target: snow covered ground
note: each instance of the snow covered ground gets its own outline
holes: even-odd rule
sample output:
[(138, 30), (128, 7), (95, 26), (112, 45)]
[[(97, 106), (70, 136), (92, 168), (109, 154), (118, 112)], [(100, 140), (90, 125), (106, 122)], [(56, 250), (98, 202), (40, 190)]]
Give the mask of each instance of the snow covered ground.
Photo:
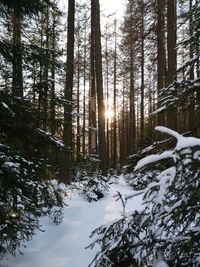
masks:
[[(125, 182), (122, 176), (120, 177), (118, 184), (110, 184), (110, 190), (106, 193), (105, 197), (96, 202), (88, 202), (75, 192), (73, 192), (67, 196), (65, 201), (69, 206), (64, 209), (64, 218), (62, 224), (57, 226), (48, 218), (44, 218), (41, 220), (42, 228), (46, 232), (40, 232), (38, 231), (32, 241), (26, 243), (27, 248), (23, 249), (24, 255), (17, 254), (16, 257), (6, 256), (0, 264), (4, 267), (83, 267), (87, 267), (95, 255), (95, 254), (98, 249), (96, 246), (93, 250), (84, 248), (91, 243), (91, 239), (89, 237), (91, 231), (101, 225), (121, 217), (122, 209), (121, 201), (115, 201), (114, 195), (116, 195), (116, 191), (120, 191), (122, 195), (128, 195), (133, 192)], [(126, 212), (140, 209), (142, 200), (140, 195), (127, 203)]]

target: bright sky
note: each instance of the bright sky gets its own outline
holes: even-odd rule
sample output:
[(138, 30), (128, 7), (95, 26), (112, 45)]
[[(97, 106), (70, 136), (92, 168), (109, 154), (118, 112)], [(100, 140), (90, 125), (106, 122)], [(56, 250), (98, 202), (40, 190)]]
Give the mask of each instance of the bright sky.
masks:
[[(126, 0), (98, 0), (100, 1), (101, 11), (106, 15), (112, 14), (116, 12), (116, 18), (118, 18), (122, 17), (125, 6)], [(62, 9), (66, 9), (67, 7), (67, 1), (65, 0), (58, 0), (59, 5), (61, 8)], [(85, 1), (80, 1), (83, 2)]]
[(122, 17), (125, 7), (126, 0), (100, 0), (101, 10), (101, 11), (107, 15), (112, 14), (110, 13), (115, 13), (116, 11), (116, 16), (117, 18)]

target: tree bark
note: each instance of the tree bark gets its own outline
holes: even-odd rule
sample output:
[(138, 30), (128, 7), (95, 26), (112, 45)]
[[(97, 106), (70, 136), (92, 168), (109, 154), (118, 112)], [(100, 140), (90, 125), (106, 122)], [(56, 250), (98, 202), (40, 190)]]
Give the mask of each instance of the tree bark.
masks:
[(113, 112), (114, 113), (113, 118), (113, 166), (116, 166), (117, 162), (117, 108), (116, 104), (117, 98), (117, 22), (115, 19), (114, 24), (114, 39), (115, 37), (114, 45), (115, 43), (114, 52), (114, 82), (113, 80), (114, 88), (113, 97), (114, 101)]
[(140, 137), (142, 138), (144, 135), (144, 4), (143, 0), (142, 0), (141, 5), (141, 21), (142, 19), (141, 28), (141, 99), (140, 122)]
[(50, 103), (50, 132), (53, 134), (55, 134), (56, 130), (55, 118), (56, 114), (55, 107), (55, 53), (56, 43), (55, 26), (55, 17), (53, 17), (52, 34), (52, 58), (51, 75), (51, 86)]
[(49, 70), (49, 64), (48, 60), (49, 54), (49, 16), (49, 9), (47, 5), (47, 7), (44, 23), (45, 39), (45, 47), (46, 51), (45, 56), (46, 57), (45, 60), (43, 76), (42, 85), (42, 125), (43, 130), (47, 131), (48, 110), (48, 94), (49, 86), (48, 82)]
[[(188, 129), (186, 130), (192, 131), (196, 124), (195, 103), (195, 96), (193, 95), (191, 96), (190, 97), (188, 103), (188, 124), (187, 122)], [(193, 22), (192, 5), (192, 0), (189, 0), (189, 30), (190, 38), (192, 37), (193, 33)], [(190, 59), (192, 59), (194, 55), (194, 44), (192, 43), (190, 43)], [(194, 66), (191, 66), (190, 73), (190, 80), (194, 80)]]
[(94, 10), (94, 18), (95, 40), (95, 68), (96, 72), (97, 92), (98, 114), (98, 127), (99, 131), (98, 133), (99, 138), (98, 143), (100, 162), (100, 168), (104, 174), (106, 173), (106, 169), (107, 165), (106, 160), (106, 149), (105, 128), (105, 114), (104, 99), (103, 88), (102, 67), (102, 61), (101, 44), (101, 40), (100, 19), (100, 15), (99, 0), (92, 0), (92, 5), (91, 5)]
[(12, 16), (13, 36), (13, 49), (12, 68), (12, 95), (23, 99), (23, 82), (22, 63), (22, 54), (21, 35), (21, 18), (20, 5), (16, 3), (14, 5), (14, 10)]
[(122, 108), (121, 112), (120, 127), (120, 134), (119, 132), (120, 138), (120, 162), (122, 166), (124, 165), (125, 161), (126, 153), (127, 149), (125, 140), (127, 140), (126, 137), (125, 119), (125, 78), (123, 74), (123, 81), (122, 88), (123, 86), (122, 97)]
[(97, 154), (97, 134), (96, 130), (97, 126), (96, 117), (96, 80), (95, 61), (95, 37), (94, 16), (93, 0), (91, 3), (91, 37), (90, 56), (90, 87), (89, 106), (89, 152), (92, 154)]
[(79, 164), (80, 161), (81, 151), (81, 147), (80, 132), (81, 134), (80, 127), (80, 95), (79, 97), (80, 93), (80, 43), (79, 36), (77, 42), (78, 42), (77, 55), (77, 87), (77, 139), (77, 145), (76, 156), (76, 160)]
[(134, 78), (134, 65), (133, 60), (134, 62), (134, 51), (133, 44), (131, 41), (130, 54), (130, 115), (129, 134), (129, 139), (128, 147), (129, 155), (133, 154), (135, 152), (136, 136), (136, 131), (135, 112), (135, 97)]
[[(168, 61), (167, 82), (168, 87), (176, 78), (176, 68), (177, 62), (176, 41), (176, 0), (167, 0), (167, 43)], [(177, 130), (177, 110), (174, 106), (173, 108), (168, 110), (167, 113), (167, 126), (173, 130)]]
[(83, 80), (83, 129), (82, 133), (83, 138), (82, 143), (83, 150), (83, 155), (85, 155), (86, 151), (86, 119), (86, 63), (87, 49), (86, 45), (87, 47), (87, 12), (85, 15), (85, 21), (84, 38), (84, 61)]
[(70, 178), (70, 170), (72, 163), (72, 137), (73, 139), (72, 132), (72, 110), (73, 102), (72, 104), (73, 98), (72, 99), (73, 93), (73, 85), (74, 63), (74, 35), (75, 13), (75, 0), (69, 0), (68, 3), (68, 21), (67, 26), (68, 24), (67, 37), (67, 52), (66, 73), (66, 79), (65, 90), (64, 94), (66, 102), (64, 108), (64, 123), (63, 140), (66, 147), (68, 151), (66, 154), (66, 161), (62, 164), (64, 164), (64, 167), (63, 178)]
[[(164, 20), (165, 0), (157, 0), (157, 90), (159, 95), (161, 89), (165, 87), (166, 63), (166, 59), (165, 44), (165, 25)], [(158, 118), (158, 124), (161, 125), (165, 125), (165, 114), (161, 113), (159, 113)], [(158, 95), (158, 108), (162, 107), (161, 106), (160, 100)]]
[[(109, 107), (109, 65), (108, 48), (108, 34), (107, 29), (108, 31), (108, 26), (106, 26), (106, 41), (105, 39), (106, 45), (105, 57), (106, 71), (106, 108), (108, 111)], [(107, 153), (107, 161), (108, 167), (110, 164), (110, 158), (112, 158), (112, 153), (109, 152), (113, 150), (110, 149), (110, 140), (112, 143), (112, 141), (110, 137), (110, 130), (109, 132), (110, 124), (110, 119), (107, 115), (106, 120), (106, 135)]]

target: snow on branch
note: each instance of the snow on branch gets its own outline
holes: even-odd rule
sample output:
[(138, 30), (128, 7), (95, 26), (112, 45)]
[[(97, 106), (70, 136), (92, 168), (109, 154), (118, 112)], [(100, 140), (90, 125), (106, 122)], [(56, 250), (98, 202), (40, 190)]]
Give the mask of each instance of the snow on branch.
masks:
[(199, 138), (191, 137), (185, 137), (175, 131), (170, 129), (166, 127), (161, 126), (157, 126), (156, 128), (155, 126), (155, 130), (160, 131), (160, 132), (165, 133), (174, 137), (177, 139), (177, 144), (175, 150), (180, 150), (184, 148), (191, 147), (200, 146), (200, 140)]
[(157, 109), (149, 115), (154, 116), (161, 112), (166, 110), (167, 107), (165, 106), (167, 105), (163, 105), (163, 106)]
[(155, 126), (155, 130), (159, 131), (160, 132), (165, 133), (174, 137), (178, 140), (181, 136), (182, 137), (180, 134), (175, 131), (170, 129), (166, 127), (161, 126), (157, 126), (156, 128)]
[(38, 134), (44, 138), (48, 139), (53, 144), (59, 148), (62, 149), (65, 147), (64, 143), (55, 136), (54, 135), (39, 128), (37, 128), (36, 131)]
[(140, 169), (144, 167), (149, 164), (159, 161), (163, 159), (169, 158), (173, 158), (173, 151), (164, 151), (164, 152), (160, 154), (156, 154), (148, 156), (140, 160), (135, 167), (135, 171)]
[(175, 81), (167, 87), (162, 88), (160, 91), (158, 96), (160, 100), (160, 107), (155, 110), (155, 111), (151, 113), (151, 116), (154, 116), (169, 109), (173, 109), (175, 107), (185, 105), (185, 99), (187, 99), (196, 92), (200, 90), (200, 81), (199, 76), (197, 79), (193, 80), (188, 79), (187, 76), (189, 75), (190, 69), (187, 72), (186, 77), (185, 77), (181, 80), (177, 80)]
[[(167, 134), (177, 139), (177, 143), (175, 149), (176, 150), (180, 150), (184, 148), (198, 146), (200, 146), (200, 140), (199, 138), (191, 137), (185, 137), (175, 131), (170, 129), (166, 127), (160, 126), (155, 127), (155, 131), (156, 130), (163, 133)], [(149, 164), (159, 161), (163, 159), (169, 158), (173, 158), (174, 151), (168, 150), (169, 151), (164, 151), (164, 152), (160, 154), (156, 154), (150, 155), (140, 160), (135, 167), (135, 171), (136, 171), (144, 167)]]

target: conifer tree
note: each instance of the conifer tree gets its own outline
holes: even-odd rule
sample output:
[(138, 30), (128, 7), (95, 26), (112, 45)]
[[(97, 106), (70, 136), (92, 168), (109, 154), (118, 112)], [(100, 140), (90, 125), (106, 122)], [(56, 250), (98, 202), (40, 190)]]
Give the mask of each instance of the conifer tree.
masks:
[(92, 20), (93, 25), (92, 26), (94, 30), (94, 44), (95, 60), (96, 84), (97, 92), (98, 114), (98, 126), (99, 130), (98, 135), (98, 146), (100, 162), (100, 169), (105, 173), (107, 165), (106, 160), (106, 149), (105, 128), (105, 113), (104, 100), (103, 87), (102, 66), (102, 62), (101, 43), (101, 39), (100, 18), (100, 12), (99, 1), (97, 0), (93, 0), (95, 1), (91, 1), (91, 8), (93, 15), (93, 22)]
[[(157, 127), (156, 130), (169, 135), (176, 139), (177, 144), (173, 150), (168, 150), (158, 154), (150, 155), (140, 160), (135, 167), (135, 172), (144, 168), (143, 179), (140, 185), (136, 183), (133, 195), (128, 196), (126, 199), (133, 198), (139, 194), (143, 194), (143, 203), (140, 211), (136, 211), (131, 214), (124, 213), (121, 219), (102, 226), (93, 231), (91, 235), (96, 240), (89, 246), (92, 247), (96, 244), (100, 245), (100, 251), (98, 251), (90, 266), (121, 266), (125, 263), (129, 266), (139, 266), (151, 264), (152, 255), (162, 250), (168, 263), (173, 262), (173, 266), (198, 266), (199, 262), (199, 238), (200, 234), (199, 227), (199, 197), (198, 193), (199, 187), (198, 179), (200, 170), (199, 165), (200, 143), (200, 139), (191, 137), (184, 137), (176, 132), (164, 127)], [(148, 181), (148, 172), (151, 166), (158, 168), (154, 176)]]
[(73, 99), (72, 97), (73, 91), (73, 87), (74, 65), (74, 40), (75, 8), (75, 1), (73, 0), (69, 0), (68, 5), (68, 18), (67, 51), (66, 73), (66, 80), (65, 89), (64, 93), (66, 102), (64, 106), (64, 121), (63, 140), (68, 150), (68, 152), (63, 163), (63, 174), (62, 172), (63, 177), (69, 179), (70, 177), (70, 169), (72, 165), (72, 112)]
[[(50, 214), (53, 206), (63, 207), (62, 199), (56, 187), (48, 180), (55, 176), (59, 168), (58, 166), (57, 157), (64, 149), (64, 144), (54, 136), (38, 128), (37, 110), (35, 105), (38, 91), (34, 91), (37, 83), (36, 70), (36, 65), (39, 61), (38, 58), (42, 57), (44, 51), (38, 47), (30, 36), (30, 33), (24, 25), (22, 30), (22, 23), (25, 19), (29, 20), (31, 15), (32, 27), (38, 22), (38, 15), (45, 11), (47, 2), (51, 8), (56, 7), (48, 1), (35, 1), (0, 1), (0, 13), (8, 20), (12, 14), (12, 25), (13, 33), (12, 38), (1, 41), (8, 44), (6, 48), (0, 47), (0, 51), (3, 62), (10, 61), (12, 66), (11, 78), (14, 82), (9, 84), (9, 90), (5, 90), (4, 83), (0, 90), (0, 118), (1, 122), (0, 129), (0, 182), (1, 186), (0, 207), (1, 214), (0, 223), (0, 256), (7, 252), (14, 255), (23, 246), (25, 241), (30, 240), (34, 234), (35, 230), (40, 228), (39, 217)], [(27, 69), (23, 74), (22, 69)], [(24, 78), (24, 84), (22, 81), (22, 75)]]

